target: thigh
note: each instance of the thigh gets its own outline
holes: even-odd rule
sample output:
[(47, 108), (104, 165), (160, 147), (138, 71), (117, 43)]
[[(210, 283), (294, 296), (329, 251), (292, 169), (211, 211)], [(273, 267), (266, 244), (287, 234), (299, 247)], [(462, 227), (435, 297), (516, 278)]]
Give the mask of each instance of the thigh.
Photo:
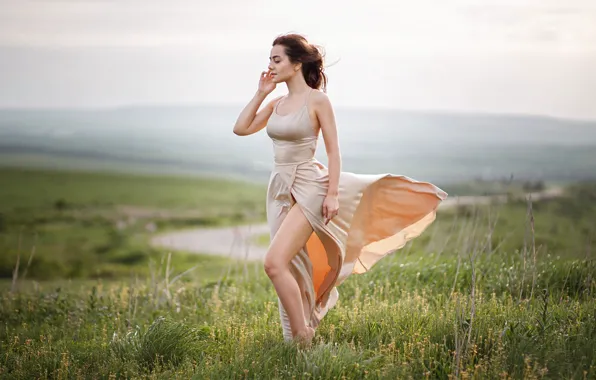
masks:
[(271, 241), (267, 255), (265, 259), (269, 263), (274, 262), (278, 264), (287, 265), (293, 258), (304, 246), (313, 232), (313, 228), (306, 217), (298, 204), (294, 204), (284, 218), (279, 228)]

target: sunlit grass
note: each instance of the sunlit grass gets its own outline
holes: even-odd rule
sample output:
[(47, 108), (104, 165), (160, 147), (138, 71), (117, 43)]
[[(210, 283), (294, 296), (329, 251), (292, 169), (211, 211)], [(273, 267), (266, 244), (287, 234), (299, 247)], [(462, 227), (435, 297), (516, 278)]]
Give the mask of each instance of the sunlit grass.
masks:
[[(460, 269), (460, 277), (454, 281), (457, 262), (449, 258), (430, 266), (433, 258), (410, 255), (409, 259), (394, 255), (369, 273), (352, 277), (340, 287), (341, 299), (318, 329), (314, 347), (306, 351), (282, 341), (275, 292), (258, 264), (234, 268), (230, 276), (202, 286), (192, 272), (177, 279), (172, 274), (166, 282), (164, 270), (152, 280), (135, 280), (106, 284), (101, 281), (83, 286), (46, 287), (42, 284), (35, 290), (13, 294), (3, 292), (0, 314), (4, 327), (0, 333), (3, 354), (0, 360), (0, 372), (4, 378), (100, 376), (132, 377), (149, 375), (207, 378), (283, 378), (287, 377), (338, 378), (388, 378), (415, 377), (447, 378), (457, 373), (462, 377), (496, 378), (501, 377), (594, 377), (596, 362), (596, 302), (593, 296), (596, 289), (593, 261), (541, 261), (539, 279), (530, 298), (530, 284), (523, 285), (523, 261), (515, 260), (508, 268), (499, 260), (479, 260), (486, 277), (476, 282), (476, 294), (471, 298), (470, 268)], [(512, 289), (527, 289), (521, 295)]]
[[(429, 230), (402, 249), (382, 260), (367, 273), (352, 276), (339, 287), (340, 300), (319, 326), (313, 348), (304, 350), (283, 341), (275, 291), (260, 263), (248, 263), (209, 256), (156, 252), (133, 264), (115, 264), (114, 260), (129, 260), (128, 247), (143, 247), (143, 225), (131, 226), (120, 235), (117, 229), (90, 229), (90, 236), (70, 223), (92, 223), (90, 219), (53, 219), (68, 209), (59, 208), (40, 218), (25, 200), (20, 209), (35, 221), (36, 228), (46, 225), (44, 245), (21, 241), (20, 256), (3, 256), (10, 275), (15, 267), (14, 257), (21, 257), (17, 277), (8, 276), (0, 285), (0, 378), (13, 379), (46, 378), (193, 378), (200, 379), (255, 378), (344, 378), (348, 379), (443, 378), (596, 378), (596, 263), (594, 259), (596, 188), (591, 184), (572, 187), (564, 198), (532, 203), (521, 201), (486, 207), (460, 207), (441, 213)], [(104, 248), (100, 261), (81, 261), (82, 266), (115, 265), (117, 277), (76, 277), (47, 280), (36, 276), (53, 263), (37, 250), (29, 266), (30, 250), (65, 240), (73, 244), (61, 250), (54, 263), (84, 257), (74, 247)], [(18, 212), (5, 219), (4, 232), (13, 230)], [(17, 247), (19, 240), (11, 237), (11, 247)], [(263, 244), (268, 235), (255, 238)], [(108, 224), (102, 216), (95, 222)]]

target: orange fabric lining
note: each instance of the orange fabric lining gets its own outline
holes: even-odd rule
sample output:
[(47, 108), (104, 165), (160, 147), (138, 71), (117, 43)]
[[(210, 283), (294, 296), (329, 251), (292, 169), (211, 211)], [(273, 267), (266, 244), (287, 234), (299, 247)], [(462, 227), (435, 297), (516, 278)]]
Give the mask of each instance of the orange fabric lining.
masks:
[(313, 265), (313, 282), (315, 293), (318, 299), (320, 295), (319, 292), (322, 283), (327, 274), (331, 271), (331, 267), (328, 265), (327, 254), (321, 241), (314, 231), (306, 243), (307, 253)]

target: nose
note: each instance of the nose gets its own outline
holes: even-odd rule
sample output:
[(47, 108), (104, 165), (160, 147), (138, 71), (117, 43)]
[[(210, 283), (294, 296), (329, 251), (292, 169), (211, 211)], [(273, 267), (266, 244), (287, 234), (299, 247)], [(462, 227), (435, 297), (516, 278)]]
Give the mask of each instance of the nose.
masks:
[(271, 64), (269, 64), (268, 67), (268, 68), (271, 72), (273, 69)]

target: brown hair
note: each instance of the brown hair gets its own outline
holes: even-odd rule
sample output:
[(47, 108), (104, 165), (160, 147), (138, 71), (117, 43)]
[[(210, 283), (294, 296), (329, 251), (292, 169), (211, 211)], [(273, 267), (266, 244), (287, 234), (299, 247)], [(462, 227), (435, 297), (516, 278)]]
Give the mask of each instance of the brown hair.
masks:
[(283, 45), (286, 54), (292, 63), (302, 63), (302, 73), (307, 84), (312, 88), (317, 89), (322, 89), (325, 93), (328, 80), (324, 70), (324, 49), (318, 45), (310, 44), (304, 36), (297, 34), (291, 33), (278, 36), (273, 42), (272, 46), (279, 45)]

